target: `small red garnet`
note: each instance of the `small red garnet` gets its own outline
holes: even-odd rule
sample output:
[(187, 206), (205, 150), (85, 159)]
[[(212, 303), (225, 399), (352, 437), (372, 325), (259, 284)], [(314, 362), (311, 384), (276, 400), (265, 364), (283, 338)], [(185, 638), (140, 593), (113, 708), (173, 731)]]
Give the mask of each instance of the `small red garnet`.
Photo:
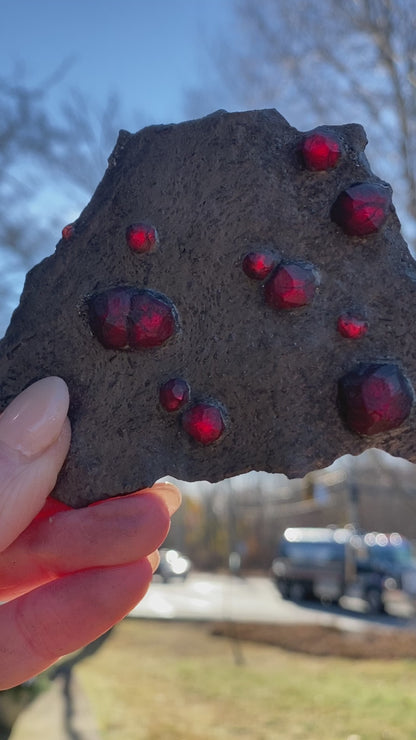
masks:
[(182, 419), (182, 424), (185, 431), (194, 439), (198, 442), (204, 445), (208, 445), (219, 439), (223, 433), (225, 428), (224, 420), (221, 411), (218, 406), (211, 403), (198, 403), (193, 406), (184, 412)]
[(398, 366), (391, 363), (379, 364), (375, 363), (369, 364), (361, 363), (352, 371), (343, 376), (338, 384), (338, 401), (341, 413), (350, 430), (362, 435), (372, 435), (399, 427), (408, 416), (411, 410), (413, 402), (413, 391), (411, 385)]
[(174, 306), (166, 297), (147, 290), (136, 292), (132, 297), (131, 302), (131, 310), (129, 316), (129, 343), (131, 348), (146, 348), (159, 346), (169, 339), (175, 331), (176, 327), (176, 320)]
[(310, 170), (317, 171), (324, 171), (335, 167), (341, 156), (341, 148), (338, 139), (332, 134), (321, 132), (317, 132), (307, 135), (304, 139), (301, 146), (301, 153), (305, 167)]
[(263, 280), (271, 273), (276, 263), (277, 259), (276, 255), (270, 252), (265, 251), (263, 252), (250, 252), (245, 256), (242, 264), (243, 270), (247, 276), (255, 280)]
[(337, 330), (343, 337), (353, 339), (359, 339), (367, 333), (368, 329), (368, 322), (364, 319), (351, 314), (344, 314), (339, 316), (337, 322)]
[(114, 349), (122, 349), (128, 347), (128, 318), (130, 311), (131, 297), (132, 289), (124, 287), (117, 287), (95, 295), (89, 300), (89, 318), (91, 328), (94, 334), (104, 347)]
[(158, 245), (158, 237), (156, 229), (152, 226), (141, 223), (136, 223), (129, 226), (126, 230), (126, 239), (127, 243), (132, 250), (137, 252), (144, 253), (152, 251)]
[(265, 285), (265, 298), (267, 303), (275, 309), (293, 309), (309, 304), (313, 299), (318, 283), (316, 271), (309, 265), (294, 262), (292, 263), (282, 263), (275, 271)]
[(183, 378), (174, 378), (169, 380), (160, 387), (159, 394), (159, 399), (162, 406), (166, 411), (171, 412), (178, 410), (188, 402), (190, 397), (190, 389), (188, 384)]
[(71, 223), (65, 226), (62, 230), (62, 238), (66, 240), (68, 240), (72, 238), (74, 234), (74, 225)]
[(347, 235), (365, 236), (379, 230), (386, 220), (392, 208), (391, 192), (388, 184), (366, 182), (355, 184), (340, 193), (331, 210), (331, 219), (340, 226)]

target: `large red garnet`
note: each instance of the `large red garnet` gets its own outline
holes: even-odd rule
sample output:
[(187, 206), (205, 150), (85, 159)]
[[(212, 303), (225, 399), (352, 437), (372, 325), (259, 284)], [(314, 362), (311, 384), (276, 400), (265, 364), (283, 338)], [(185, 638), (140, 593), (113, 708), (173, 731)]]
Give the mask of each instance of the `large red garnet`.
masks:
[(166, 296), (149, 290), (141, 290), (128, 286), (119, 286), (94, 295), (89, 300), (88, 305), (90, 326), (94, 334), (104, 347), (115, 349), (135, 349), (156, 347), (161, 345), (169, 339), (176, 330), (177, 322), (175, 307)]
[(156, 229), (153, 226), (142, 223), (136, 223), (129, 226), (126, 230), (126, 241), (130, 248), (134, 251), (142, 253), (146, 253), (155, 249), (158, 243), (158, 237)]
[(271, 252), (267, 251), (259, 251), (257, 252), (250, 252), (245, 256), (242, 264), (243, 270), (247, 276), (255, 280), (263, 280), (271, 273), (277, 262), (277, 256)]
[(267, 303), (275, 309), (293, 309), (309, 304), (313, 299), (318, 283), (318, 279), (316, 271), (310, 265), (294, 262), (289, 263), (282, 263), (275, 271), (265, 285), (265, 298)]
[(176, 411), (185, 405), (189, 401), (190, 395), (190, 389), (188, 383), (183, 378), (171, 378), (161, 386), (159, 392), (159, 399), (162, 406), (166, 411), (171, 412)]
[(74, 225), (70, 223), (63, 227), (62, 232), (62, 238), (65, 240), (70, 240), (74, 235), (74, 230), (75, 232)]
[(346, 234), (354, 236), (365, 236), (379, 230), (386, 220), (392, 208), (391, 190), (387, 184), (369, 182), (357, 183), (340, 193), (331, 210), (331, 219), (340, 226)]
[(308, 169), (314, 171), (324, 171), (335, 167), (341, 156), (341, 149), (340, 144), (335, 135), (330, 133), (317, 131), (309, 134), (304, 138), (300, 149), (304, 165)]
[(408, 416), (411, 410), (413, 402), (413, 390), (409, 382), (398, 366), (392, 363), (373, 363), (369, 364), (361, 363), (353, 370), (341, 378), (338, 384), (338, 402), (341, 413), (350, 430), (361, 435), (372, 435), (399, 427)]
[(185, 431), (196, 441), (204, 445), (208, 445), (214, 442), (220, 438), (224, 431), (225, 427), (223, 416), (220, 408), (212, 403), (202, 402), (192, 406), (184, 412), (182, 419), (182, 425)]

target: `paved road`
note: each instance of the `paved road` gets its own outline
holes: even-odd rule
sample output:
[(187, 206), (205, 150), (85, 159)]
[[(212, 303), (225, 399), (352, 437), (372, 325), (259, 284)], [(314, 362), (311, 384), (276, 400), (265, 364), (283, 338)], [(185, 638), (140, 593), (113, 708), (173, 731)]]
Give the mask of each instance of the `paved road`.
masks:
[(242, 578), (225, 575), (192, 573), (185, 583), (179, 582), (163, 583), (155, 578), (145, 598), (131, 613), (130, 617), (160, 619), (188, 619), (204, 621), (218, 621), (225, 620), (286, 623), (311, 623), (335, 626), (345, 630), (358, 631), (372, 626), (381, 628), (404, 627), (416, 629), (416, 621), (409, 611), (403, 610), (395, 616), (387, 615), (372, 617), (365, 614), (364, 605), (358, 601), (343, 602), (347, 609), (336, 607), (327, 607), (314, 603), (296, 604), (282, 599), (271, 580), (267, 578), (255, 577)]

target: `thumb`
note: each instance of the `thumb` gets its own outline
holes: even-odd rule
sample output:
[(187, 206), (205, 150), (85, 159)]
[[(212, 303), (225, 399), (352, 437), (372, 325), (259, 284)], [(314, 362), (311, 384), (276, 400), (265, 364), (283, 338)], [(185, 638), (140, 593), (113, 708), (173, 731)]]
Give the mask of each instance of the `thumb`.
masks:
[(0, 417), (0, 551), (4, 550), (30, 522), (41, 508), (46, 498), (54, 487), (58, 473), (68, 451), (70, 438), (70, 429), (67, 417), (69, 398), (67, 386), (61, 378), (49, 377), (36, 382), (14, 399)]

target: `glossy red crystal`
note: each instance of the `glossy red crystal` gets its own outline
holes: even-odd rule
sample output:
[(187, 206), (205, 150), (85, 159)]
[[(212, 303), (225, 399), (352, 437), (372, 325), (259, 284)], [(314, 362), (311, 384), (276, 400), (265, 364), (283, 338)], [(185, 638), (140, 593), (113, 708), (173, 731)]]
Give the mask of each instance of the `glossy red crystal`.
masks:
[(153, 226), (142, 223), (136, 223), (129, 226), (126, 230), (126, 239), (127, 243), (132, 250), (141, 253), (146, 253), (151, 251), (158, 245), (158, 237), (156, 229)]
[(366, 182), (357, 183), (340, 193), (331, 210), (331, 219), (340, 226), (347, 235), (358, 236), (366, 236), (379, 230), (386, 220), (392, 208), (391, 190), (387, 184)]
[(271, 273), (275, 266), (277, 261), (277, 256), (271, 252), (265, 251), (260, 251), (256, 252), (251, 252), (246, 255), (243, 260), (242, 267), (247, 276), (255, 280), (263, 280)]
[(353, 339), (358, 339), (364, 336), (368, 330), (368, 322), (363, 318), (347, 313), (338, 317), (337, 324), (337, 330), (343, 337)]
[(369, 364), (361, 363), (352, 371), (343, 376), (338, 384), (338, 402), (341, 413), (350, 430), (361, 435), (372, 435), (399, 427), (409, 415), (413, 402), (413, 390), (409, 382), (398, 366), (392, 363), (379, 364), (375, 363)]
[(175, 313), (172, 304), (163, 296), (144, 290), (132, 296), (131, 305), (131, 309), (129, 317), (130, 324), (129, 331), (129, 343), (131, 348), (146, 348), (159, 346), (168, 340), (175, 331), (176, 327)]
[(114, 349), (135, 349), (157, 347), (169, 339), (176, 330), (177, 321), (175, 308), (170, 300), (164, 295), (148, 290), (140, 290), (127, 286), (119, 286), (94, 295), (88, 301), (89, 316), (90, 326), (94, 334), (104, 347)]
[(72, 238), (74, 234), (74, 225), (71, 223), (65, 226), (62, 230), (62, 238), (66, 240), (68, 240)]
[(339, 141), (335, 135), (325, 132), (315, 132), (307, 135), (304, 139), (301, 146), (301, 153), (304, 165), (308, 169), (314, 171), (324, 171), (335, 167), (341, 156), (341, 147)]
[(212, 403), (199, 403), (194, 405), (185, 411), (182, 418), (182, 425), (185, 431), (196, 441), (204, 445), (208, 445), (218, 440), (222, 435), (225, 429), (224, 419), (220, 408)]
[(105, 348), (120, 349), (127, 348), (129, 344), (128, 335), (128, 317), (130, 312), (131, 296), (131, 289), (123, 287), (117, 287), (95, 295), (89, 300), (89, 315), (90, 325), (93, 333)]
[(159, 394), (159, 399), (162, 406), (166, 411), (171, 412), (176, 411), (185, 405), (189, 401), (190, 395), (190, 389), (188, 383), (183, 378), (174, 378), (169, 380), (160, 387)]
[(292, 262), (294, 263), (282, 263), (274, 272), (265, 285), (265, 298), (267, 303), (275, 309), (292, 309), (301, 307), (310, 303), (314, 296), (318, 283), (317, 273), (312, 266), (300, 263)]

